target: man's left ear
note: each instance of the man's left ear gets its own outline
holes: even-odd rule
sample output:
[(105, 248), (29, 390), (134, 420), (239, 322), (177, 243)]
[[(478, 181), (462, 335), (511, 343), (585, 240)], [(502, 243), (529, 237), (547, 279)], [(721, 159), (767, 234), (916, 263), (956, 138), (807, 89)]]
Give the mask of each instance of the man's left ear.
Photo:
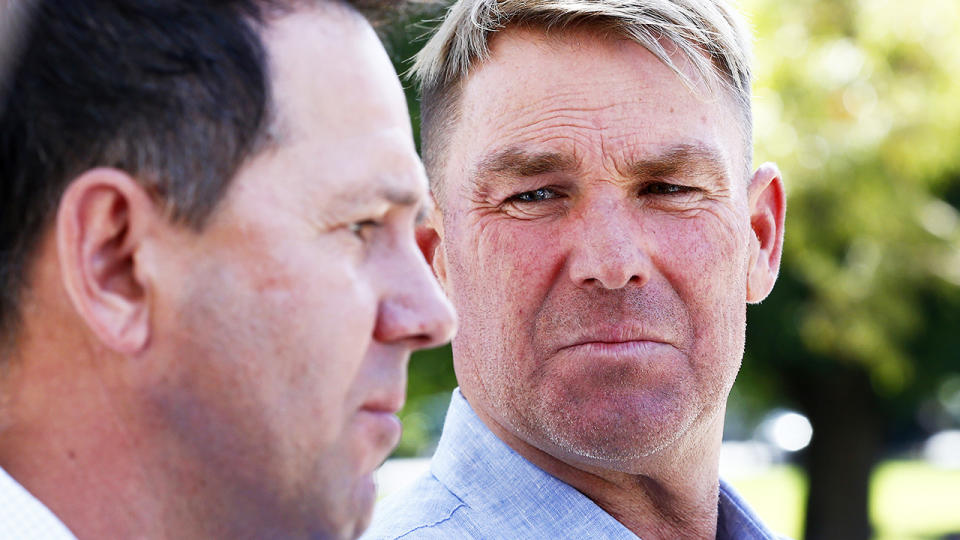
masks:
[(97, 168), (86, 171), (71, 181), (60, 201), (56, 220), (57, 248), (63, 282), (75, 309), (95, 336), (108, 348), (125, 355), (133, 355), (146, 348), (150, 335), (150, 281), (143, 267), (142, 252), (155, 220), (162, 218), (152, 200), (140, 184), (124, 171), (108, 168)]
[(747, 279), (747, 302), (757, 303), (765, 299), (772, 289), (777, 277), (780, 264), (784, 231), (784, 223), (786, 207), (784, 190), (780, 172), (775, 164), (765, 163), (758, 168), (752, 178), (748, 191), (751, 231), (752, 229), (750, 262)]

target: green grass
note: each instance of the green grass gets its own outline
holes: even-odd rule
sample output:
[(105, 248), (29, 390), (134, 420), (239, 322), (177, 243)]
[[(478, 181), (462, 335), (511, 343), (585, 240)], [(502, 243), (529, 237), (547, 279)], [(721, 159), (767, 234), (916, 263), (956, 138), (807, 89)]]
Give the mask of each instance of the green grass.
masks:
[(767, 526), (775, 532), (795, 538), (801, 538), (803, 523), (803, 507), (807, 490), (806, 478), (798, 467), (787, 465), (778, 465), (757, 474), (727, 479), (750, 505)]
[(939, 469), (918, 461), (893, 461), (882, 464), (874, 474), (871, 487), (872, 504), (871, 511), (873, 522), (878, 532), (877, 539), (889, 540), (929, 538), (960, 532), (960, 470)]
[[(960, 470), (940, 469), (919, 461), (889, 461), (880, 465), (873, 475), (871, 486), (871, 517), (876, 531), (875, 540), (925, 540), (938, 538), (948, 533), (960, 533)], [(803, 504), (806, 494), (806, 479), (798, 467), (781, 464), (759, 474), (728, 479), (771, 529), (794, 538), (802, 538)]]

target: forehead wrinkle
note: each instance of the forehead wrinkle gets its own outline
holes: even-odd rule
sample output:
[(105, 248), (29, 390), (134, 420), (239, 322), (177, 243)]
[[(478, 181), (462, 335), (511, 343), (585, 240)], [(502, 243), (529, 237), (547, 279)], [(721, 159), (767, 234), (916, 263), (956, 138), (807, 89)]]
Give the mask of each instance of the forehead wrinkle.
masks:
[[(600, 105), (572, 104), (564, 102), (564, 96), (559, 92), (545, 98), (520, 105), (514, 108), (505, 108), (488, 118), (485, 124), (493, 126), (507, 136), (511, 136), (522, 142), (525, 138), (534, 140), (569, 137), (571, 133), (582, 132), (601, 132), (610, 125), (610, 117), (617, 118), (623, 115), (618, 110), (629, 104), (628, 99)], [(579, 93), (570, 92), (571, 99), (578, 99)], [(584, 85), (577, 90), (583, 92)], [(475, 113), (484, 114), (481, 109)], [(513, 145), (521, 150), (520, 145)]]

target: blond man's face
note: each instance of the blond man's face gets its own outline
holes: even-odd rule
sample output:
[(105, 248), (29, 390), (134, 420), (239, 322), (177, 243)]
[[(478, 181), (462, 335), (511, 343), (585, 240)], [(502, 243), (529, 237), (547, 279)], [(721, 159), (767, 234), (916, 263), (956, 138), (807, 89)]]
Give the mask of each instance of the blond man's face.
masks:
[(669, 446), (688, 434), (717, 429), (743, 353), (748, 278), (759, 251), (751, 224), (739, 113), (726, 96), (707, 101), (691, 92), (675, 74), (640, 45), (623, 40), (599, 39), (584, 29), (546, 37), (535, 30), (508, 29), (493, 37), (491, 57), (472, 71), (462, 90), (459, 123), (454, 127), (444, 159), (438, 248), (432, 254), (433, 266), (459, 314), (461, 327), (453, 343), (458, 382), (473, 407), (528, 443), (562, 459), (610, 464), (629, 469), (631, 462)]

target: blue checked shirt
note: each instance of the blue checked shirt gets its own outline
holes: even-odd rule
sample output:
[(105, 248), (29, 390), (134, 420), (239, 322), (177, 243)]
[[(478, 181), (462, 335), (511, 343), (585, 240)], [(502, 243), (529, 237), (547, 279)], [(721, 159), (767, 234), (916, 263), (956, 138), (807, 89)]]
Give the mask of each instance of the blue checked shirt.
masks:
[(21, 540), (77, 540), (74, 536), (60, 520), (47, 508), (0, 467), (0, 539)]
[[(454, 390), (442, 435), (429, 472), (410, 487), (383, 500), (376, 508), (372, 525), (362, 539), (490, 539), (622, 539), (637, 540), (637, 536), (575, 489), (543, 471), (512, 450), (489, 430), (477, 416), (459, 391)], [(721, 480), (717, 539), (776, 539), (726, 483)]]

